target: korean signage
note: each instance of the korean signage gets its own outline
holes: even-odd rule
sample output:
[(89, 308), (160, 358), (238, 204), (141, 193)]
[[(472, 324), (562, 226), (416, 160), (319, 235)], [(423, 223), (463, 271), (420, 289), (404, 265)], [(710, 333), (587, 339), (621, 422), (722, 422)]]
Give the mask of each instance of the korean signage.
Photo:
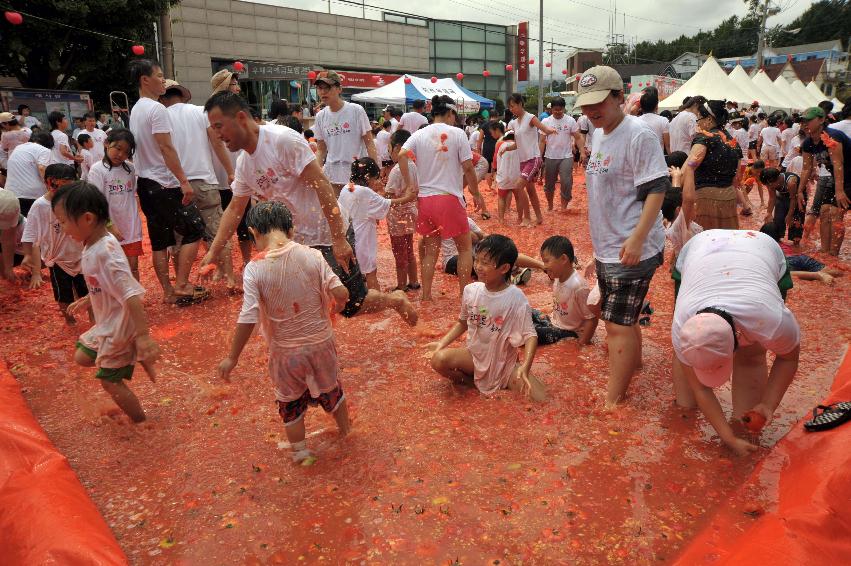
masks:
[(517, 59), (518, 81), (524, 81), (528, 80), (529, 57), (528, 22), (521, 22), (518, 27), (517, 46)]
[(269, 79), (284, 79), (288, 80), (297, 79), (306, 79), (311, 67), (307, 65), (284, 63), (244, 62), (245, 69), (239, 72), (240, 79), (258, 80)]
[(361, 72), (337, 71), (341, 78), (341, 86), (344, 88), (357, 88), (370, 89), (382, 87), (400, 78), (400, 75), (390, 75)]

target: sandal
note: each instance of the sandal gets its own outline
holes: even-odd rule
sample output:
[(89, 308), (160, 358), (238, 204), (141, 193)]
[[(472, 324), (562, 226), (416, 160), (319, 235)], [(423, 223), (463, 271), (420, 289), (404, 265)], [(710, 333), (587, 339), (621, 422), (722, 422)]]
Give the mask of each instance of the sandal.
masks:
[(483, 220), (488, 220), (491, 218), (491, 214), (487, 212), (483, 212), (482, 211), (481, 216)]
[(804, 429), (811, 432), (828, 430), (836, 427), (850, 420), (851, 420), (851, 402), (841, 402), (826, 406), (820, 405), (813, 409), (813, 418), (804, 423)]
[(421, 289), (421, 284), (417, 283), (411, 283), (413, 284), (409, 284), (406, 286), (406, 290), (409, 291), (417, 290)]
[(179, 297), (174, 304), (179, 307), (185, 307), (201, 303), (212, 297), (211, 291), (200, 286), (195, 286), (193, 295), (184, 295)]
[(743, 209), (741, 213), (742, 215), (747, 217), (752, 216), (753, 213), (751, 209)]

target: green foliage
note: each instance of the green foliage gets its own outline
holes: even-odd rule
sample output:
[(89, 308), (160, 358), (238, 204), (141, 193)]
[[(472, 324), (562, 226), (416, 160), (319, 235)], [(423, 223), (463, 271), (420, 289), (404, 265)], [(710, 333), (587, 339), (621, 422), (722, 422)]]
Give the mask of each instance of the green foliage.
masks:
[[(784, 26), (775, 26), (767, 31), (768, 44), (777, 47), (781, 47), (839, 39), (845, 42), (851, 35), (851, 3), (847, 0), (822, 0), (812, 4), (810, 8), (792, 22)], [(792, 30), (800, 27), (798, 34), (791, 34), (782, 30)]]
[[(134, 57), (130, 47), (135, 43), (144, 44), (147, 56), (154, 56), (153, 25), (167, 8), (179, 0), (45, 0), (7, 0), (4, 4), (25, 13), (22, 24), (16, 27), (3, 22), (0, 32), (3, 48), (0, 52), (0, 72), (16, 77), (24, 87), (50, 89), (91, 90), (97, 108), (107, 109), (109, 90), (133, 91), (127, 77), (127, 63)], [(91, 32), (98, 32), (132, 40), (127, 41)], [(72, 27), (66, 27), (51, 22), (59, 22)]]

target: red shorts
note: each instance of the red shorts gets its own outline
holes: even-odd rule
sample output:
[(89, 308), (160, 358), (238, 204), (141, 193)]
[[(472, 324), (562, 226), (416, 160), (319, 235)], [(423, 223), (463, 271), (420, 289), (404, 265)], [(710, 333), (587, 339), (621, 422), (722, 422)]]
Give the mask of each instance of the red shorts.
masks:
[(419, 197), (417, 202), (418, 212), (416, 229), (418, 234), (425, 236), (439, 235), (441, 239), (449, 239), (470, 232), (466, 211), (458, 197), (453, 195), (435, 195), (433, 196)]
[(128, 244), (125, 244), (121, 246), (124, 252), (127, 257), (139, 257), (143, 255), (143, 246), (141, 241), (140, 241)]
[(521, 172), (521, 176), (524, 180), (528, 181), (534, 178), (540, 170), (542, 164), (542, 160), (539, 156), (525, 161), (520, 164)]

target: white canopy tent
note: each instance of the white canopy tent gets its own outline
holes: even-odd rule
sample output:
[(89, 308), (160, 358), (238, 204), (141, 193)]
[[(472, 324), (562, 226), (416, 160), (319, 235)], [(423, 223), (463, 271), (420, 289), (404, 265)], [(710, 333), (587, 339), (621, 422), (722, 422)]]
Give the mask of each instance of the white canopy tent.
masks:
[(783, 108), (788, 109), (797, 108), (797, 105), (794, 101), (789, 99), (781, 89), (778, 89), (765, 72), (764, 70), (759, 70), (751, 79), (754, 84), (763, 92), (770, 93), (771, 97), (779, 102), (783, 103)]
[(799, 96), (803, 100), (807, 100), (810, 104), (811, 107), (817, 105), (820, 100), (818, 100), (808, 91), (803, 83), (800, 79), (798, 79), (791, 83), (791, 87)]
[(817, 102), (820, 102), (828, 99), (821, 90), (815, 83), (814, 81), (810, 81), (806, 87), (807, 91), (816, 98)]
[(675, 109), (681, 106), (683, 99), (687, 97), (701, 95), (710, 100), (723, 100), (734, 101), (741, 104), (750, 104), (754, 98), (742, 90), (721, 68), (714, 57), (710, 56), (697, 72), (697, 73), (659, 104), (659, 109)]
[(793, 109), (803, 110), (813, 105), (808, 100), (801, 100), (801, 97), (794, 91), (790, 85), (782, 75), (779, 75), (773, 83), (778, 90), (783, 93), (784, 97), (792, 102), (793, 102)]
[(834, 97), (832, 101), (834, 105), (833, 111), (839, 111), (843, 110), (844, 106), (844, 104), (836, 98)]
[(386, 104), (404, 106), (411, 103), (415, 100), (424, 100), (428, 103), (434, 95), (449, 95), (459, 107), (459, 112), (468, 113), (478, 112), (480, 108), (493, 108), (494, 104), (491, 100), (480, 96), (459, 85), (452, 78), (442, 78), (433, 83), (428, 79), (406, 75), (382, 87), (353, 95), (352, 100), (363, 103)]
[(789, 111), (790, 107), (785, 100), (775, 98), (773, 85), (770, 91), (766, 91), (761, 88), (751, 79), (740, 65), (737, 65), (734, 70), (730, 73), (729, 78), (740, 87), (743, 91), (749, 95), (752, 101), (758, 101), (761, 107), (770, 112), (779, 109)]

